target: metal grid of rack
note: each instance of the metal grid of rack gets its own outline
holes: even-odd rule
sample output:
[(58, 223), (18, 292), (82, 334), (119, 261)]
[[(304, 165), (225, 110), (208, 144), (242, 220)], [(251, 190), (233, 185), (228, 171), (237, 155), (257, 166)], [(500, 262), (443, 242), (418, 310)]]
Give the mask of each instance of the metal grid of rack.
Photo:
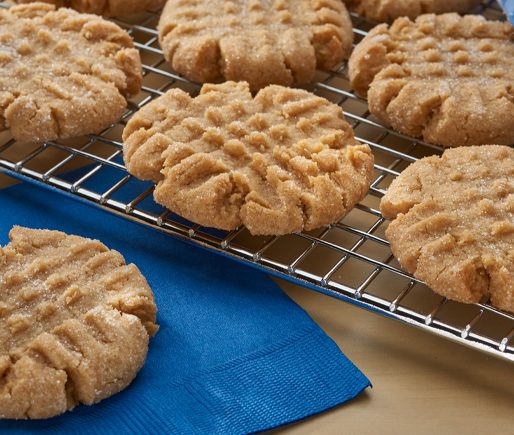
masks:
[[(361, 142), (369, 144), (376, 157), (375, 177), (367, 197), (351, 212), (337, 224), (314, 231), (278, 237), (252, 237), (244, 227), (230, 233), (209, 229), (186, 221), (155, 204), (152, 199), (153, 185), (137, 180), (128, 173), (123, 165), (121, 133), (129, 117), (141, 107), (173, 87), (179, 87), (195, 95), (200, 87), (177, 75), (163, 59), (155, 29), (159, 15), (157, 11), (145, 13), (132, 22), (115, 20), (131, 34), (140, 53), (144, 66), (144, 81), (141, 93), (130, 101), (128, 110), (120, 121), (99, 134), (70, 140), (37, 144), (19, 143), (10, 138), (8, 132), (0, 133), (0, 170), (11, 176), (52, 188), (73, 198), (83, 200), (90, 204), (237, 260), (293, 282), (402, 321), (427, 331), (514, 362), (514, 316), (495, 309), (487, 303), (466, 305), (450, 301), (434, 294), (421, 282), (402, 270), (392, 255), (384, 236), (387, 223), (378, 210), (379, 201), (390, 183), (407, 165), (421, 157), (442, 152), (440, 147), (426, 144), (393, 131), (383, 125), (370, 114), (365, 100), (356, 96), (350, 89), (344, 65), (336, 71), (327, 72), (319, 71), (311, 90), (341, 106)], [(359, 41), (374, 24), (353, 15), (355, 41)], [(486, 0), (477, 12), (498, 20), (503, 14), (493, 0)], [(0, 8), (9, 6), (0, 2)]]

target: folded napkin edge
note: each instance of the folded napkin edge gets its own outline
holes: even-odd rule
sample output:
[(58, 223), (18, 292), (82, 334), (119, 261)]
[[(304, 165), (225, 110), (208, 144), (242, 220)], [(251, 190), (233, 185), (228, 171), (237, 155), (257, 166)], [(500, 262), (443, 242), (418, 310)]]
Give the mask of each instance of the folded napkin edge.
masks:
[[(347, 402), (372, 385), (368, 379), (339, 349), (335, 342), (316, 326), (305, 328), (274, 344), (208, 370), (203, 370), (172, 384), (167, 384), (169, 404), (175, 410), (195, 409), (195, 416), (188, 413), (175, 414), (173, 421), (169, 422), (175, 431), (182, 433), (207, 433), (232, 434), (264, 431), (302, 420)], [(236, 419), (226, 419), (226, 415), (237, 415)], [(320, 353), (320, 345), (324, 351)]]

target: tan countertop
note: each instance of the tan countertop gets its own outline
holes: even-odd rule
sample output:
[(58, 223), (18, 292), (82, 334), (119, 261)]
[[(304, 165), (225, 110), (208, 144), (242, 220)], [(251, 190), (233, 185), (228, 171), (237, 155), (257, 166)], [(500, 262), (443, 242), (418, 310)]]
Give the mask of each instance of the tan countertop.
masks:
[(514, 363), (503, 361), (412, 327), (313, 291), (280, 281), (290, 297), (302, 306), (358, 367), (368, 376), (374, 387), (367, 390), (353, 402), (273, 433), (288, 435), (315, 434), (438, 434), (514, 434)]

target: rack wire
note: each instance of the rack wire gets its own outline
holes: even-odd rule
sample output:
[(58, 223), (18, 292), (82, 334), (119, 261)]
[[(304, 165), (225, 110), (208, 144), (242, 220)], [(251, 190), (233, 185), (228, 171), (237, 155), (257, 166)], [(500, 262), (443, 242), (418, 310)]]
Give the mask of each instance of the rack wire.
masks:
[[(202, 227), (187, 221), (158, 206), (152, 199), (154, 185), (134, 179), (123, 166), (121, 132), (129, 117), (141, 107), (172, 88), (179, 87), (195, 95), (200, 87), (176, 74), (164, 60), (158, 44), (157, 24), (160, 11), (144, 13), (132, 22), (115, 20), (132, 35), (141, 55), (144, 71), (143, 88), (139, 95), (130, 101), (129, 108), (120, 121), (99, 134), (70, 140), (36, 144), (18, 143), (6, 132), (0, 133), (0, 170), (11, 176), (49, 188), (188, 242), (226, 256), (285, 279), (404, 322), (432, 333), (510, 361), (514, 362), (514, 316), (496, 309), (487, 303), (466, 305), (450, 301), (433, 293), (423, 283), (401, 269), (392, 255), (384, 235), (387, 224), (378, 210), (379, 202), (392, 180), (409, 164), (422, 157), (443, 152), (440, 147), (427, 144), (393, 131), (382, 124), (369, 113), (366, 102), (350, 90), (344, 65), (335, 71), (319, 71), (311, 90), (341, 106), (358, 139), (372, 148), (376, 158), (375, 177), (367, 197), (338, 223), (318, 230), (278, 237), (253, 237), (243, 227), (229, 233)], [(476, 12), (492, 19), (502, 19), (502, 12), (493, 0), (486, 0)], [(374, 24), (353, 14), (355, 40), (359, 41)], [(0, 1), (0, 7), (8, 7), (7, 3)]]

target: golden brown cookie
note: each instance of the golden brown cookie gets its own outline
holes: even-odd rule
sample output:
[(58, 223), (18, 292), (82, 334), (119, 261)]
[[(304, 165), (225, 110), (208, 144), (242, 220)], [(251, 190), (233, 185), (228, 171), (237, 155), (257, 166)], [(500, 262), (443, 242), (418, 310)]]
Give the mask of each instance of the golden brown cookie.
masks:
[(175, 70), (189, 79), (199, 82), (219, 82), (223, 80), (248, 81), (253, 91), (270, 84), (291, 85), (305, 84), (312, 81), (316, 67), (330, 69), (336, 66), (349, 55), (353, 38), (351, 22), (347, 10), (340, 0), (248, 0), (243, 2), (234, 0), (202, 0), (194, 2), (186, 2), (182, 0), (169, 0), (164, 8), (159, 24), (159, 39), (166, 58)]
[[(52, 4), (58, 7), (67, 7), (72, 8), (80, 12), (108, 16), (125, 16), (150, 9), (154, 9), (164, 4), (165, 0), (39, 0), (42, 2)], [(36, 0), (15, 0), (16, 2), (21, 4), (34, 2)]]
[(8, 10), (0, 9), (0, 130), (9, 129), (15, 139), (23, 141), (45, 141), (94, 133), (117, 121), (126, 109), (126, 97), (137, 93), (141, 87), (142, 73), (139, 55), (128, 34), (115, 24), (94, 15), (80, 14), (70, 9), (55, 10), (54, 6), (42, 3), (14, 6)]
[(402, 17), (416, 18), (417, 16), (428, 13), (435, 13), (439, 14), (448, 12), (467, 13), (480, 4), (481, 0), (343, 0), (349, 9), (369, 19), (380, 22), (391, 21), (397, 18)]
[(80, 404), (93, 404), (118, 392), (130, 384), (144, 363), (147, 354), (149, 337), (156, 332), (156, 308), (152, 292), (145, 279), (134, 264), (127, 265), (119, 252), (109, 250), (98, 241), (53, 231), (14, 227), (10, 233), (11, 242), (0, 250), (0, 418), (19, 419), (38, 419), (56, 416)]
[(141, 109), (128, 123), (123, 133), (125, 162), (130, 173), (139, 178), (158, 183), (154, 192), (156, 201), (182, 216), (201, 225), (231, 230), (243, 224), (254, 234), (281, 234), (317, 228), (337, 221), (365, 196), (371, 182), (373, 170), (373, 156), (368, 146), (356, 141), (351, 127), (345, 120), (340, 107), (306, 91), (273, 85), (262, 89), (253, 99), (247, 83), (227, 82), (219, 85), (204, 85), (198, 97), (194, 98), (179, 89), (173, 89)]
[(425, 282), (436, 292), (450, 299), (468, 303), (475, 303), (490, 297), (492, 305), (514, 313), (514, 149), (505, 146), (486, 145), (449, 149), (441, 156), (432, 156), (413, 163), (394, 180), (381, 202), (381, 210), (384, 217), (394, 219), (386, 231), (393, 253), (406, 270)]
[(349, 62), (349, 72), (352, 86), (361, 96), (367, 94), (370, 112), (383, 121), (404, 134), (423, 138), (426, 142), (449, 146), (478, 145), (492, 143), (510, 145), (514, 143), (514, 28), (509, 23), (489, 21), (480, 16), (460, 16), (456, 14), (424, 15), (413, 21), (406, 18), (397, 19), (390, 27), (384, 24), (375, 27), (354, 50)]

